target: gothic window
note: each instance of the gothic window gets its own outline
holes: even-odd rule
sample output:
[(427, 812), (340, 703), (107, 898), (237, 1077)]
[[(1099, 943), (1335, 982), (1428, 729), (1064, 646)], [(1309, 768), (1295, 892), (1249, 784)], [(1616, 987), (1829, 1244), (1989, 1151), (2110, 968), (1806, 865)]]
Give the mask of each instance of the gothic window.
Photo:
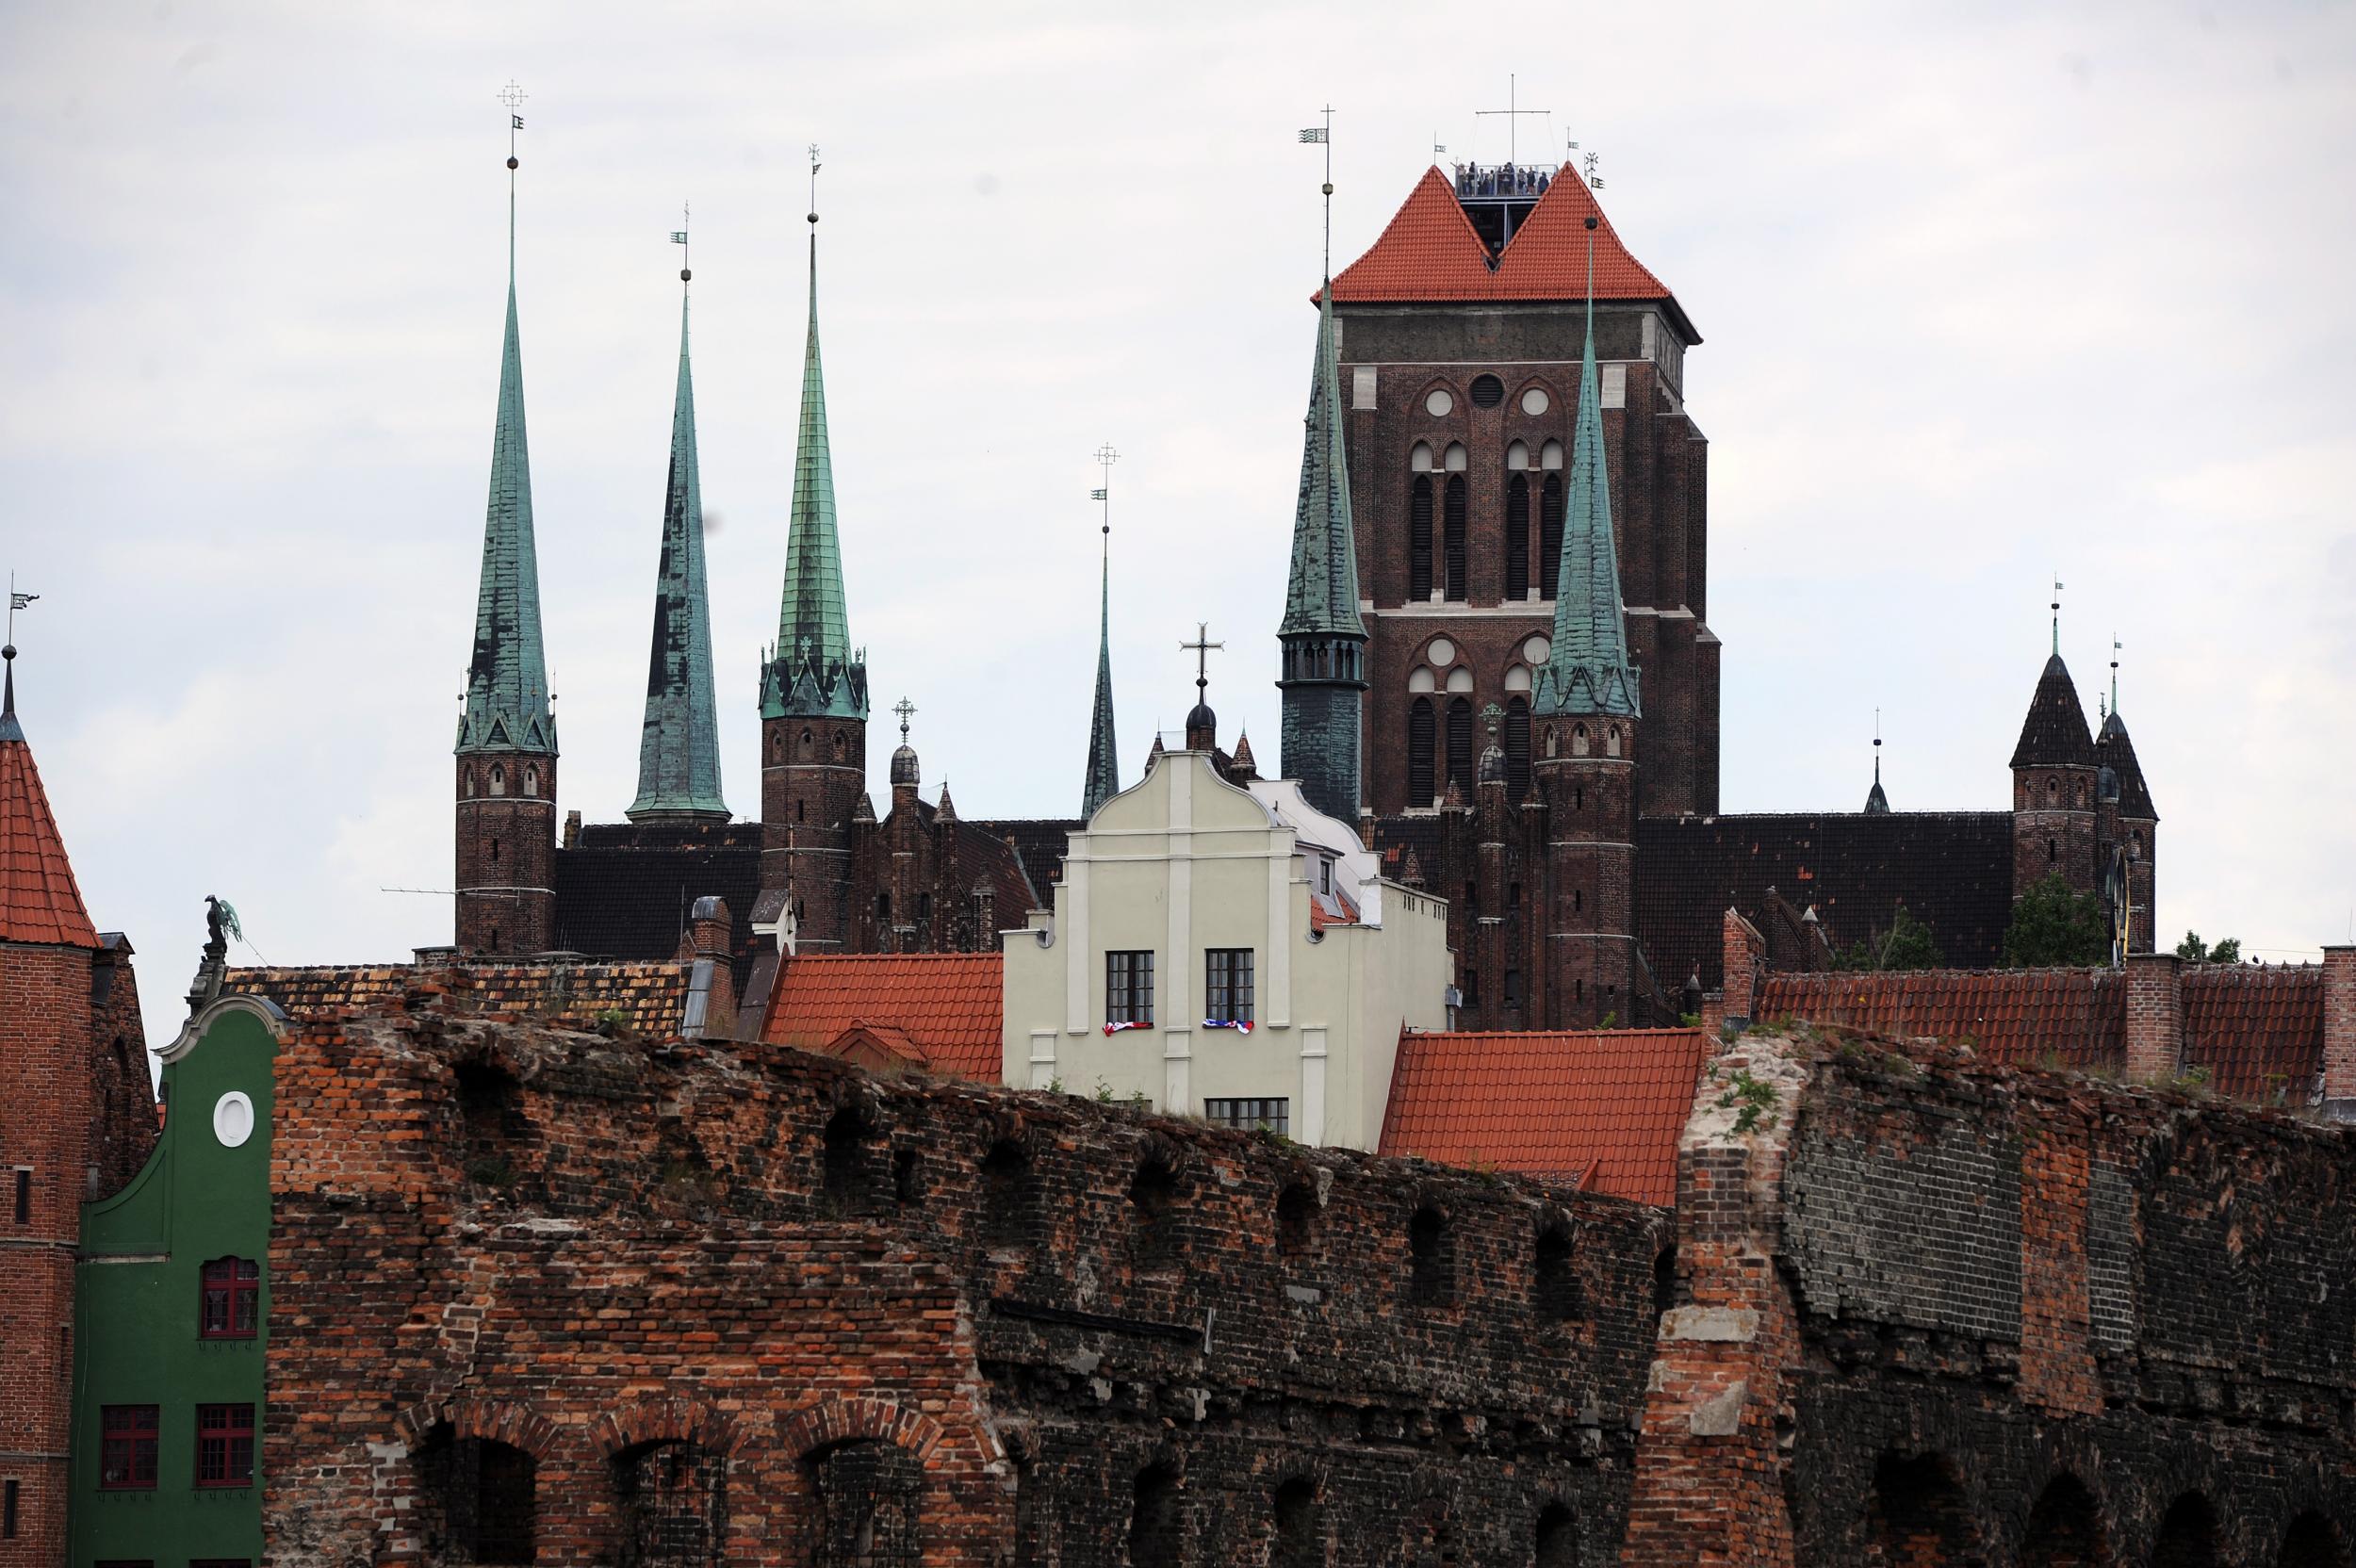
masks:
[(875, 920), (879, 927), (889, 927), (892, 921), (892, 904), (889, 892), (879, 892), (876, 897)]
[(205, 1263), (201, 1268), (200, 1333), (201, 1338), (252, 1338), (256, 1331), (260, 1267), (255, 1260), (225, 1257)]
[(1149, 1159), (1138, 1167), (1129, 1190), (1135, 1227), (1133, 1238), (1135, 1263), (1141, 1271), (1173, 1265), (1178, 1250), (1177, 1223), (1177, 1181), (1170, 1166), (1158, 1159)]
[(1415, 1210), (1409, 1224), (1410, 1266), (1409, 1294), (1412, 1303), (1424, 1306), (1447, 1306), (1452, 1301), (1454, 1280), (1453, 1240), (1447, 1218), (1436, 1208), (1426, 1206)]
[(539, 792), (539, 776), (536, 766), (527, 766), (524, 777), (524, 793), (528, 796), (537, 796)]
[(466, 798), (473, 798), (477, 792), (475, 771), (471, 766), (464, 771), (464, 792)]
[(1464, 601), (1468, 593), (1467, 494), (1464, 477), (1460, 473), (1450, 473), (1445, 493), (1444, 535), (1445, 597), (1450, 601)]
[[(1544, 477), (1540, 492), (1539, 564), (1539, 597), (1546, 599), (1557, 597), (1563, 521), (1563, 498), (1562, 478), (1559, 472), (1549, 471)], [(1557, 445), (1548, 442), (1549, 449)]]
[(1474, 784), (1472, 770), (1472, 705), (1466, 697), (1456, 697), (1449, 705), (1448, 713), (1447, 763), (1448, 779), (1469, 795)]
[(2143, 852), (2143, 841), (2140, 828), (2131, 831), (2131, 858), (2140, 859)]
[(1583, 810), (1583, 785), (1573, 785), (1573, 808), (1575, 812)]
[(1409, 599), (1413, 602), (1427, 601), (1432, 596), (1433, 543), (1433, 499), (1432, 482), (1429, 474), (1420, 474), (1415, 479), (1411, 494), (1409, 556), (1410, 576)]
[(1508, 600), (1522, 600), (1530, 596), (1530, 482), (1526, 473), (1513, 473), (1508, 481), (1505, 517), (1505, 596)]
[(2189, 1493), (2178, 1497), (2166, 1511), (2150, 1560), (2153, 1568), (2214, 1568), (2225, 1560), (2220, 1550), (2218, 1527), (2215, 1510), (2201, 1494)]
[(917, 896), (916, 921), (920, 927), (929, 927), (933, 916), (932, 894), (928, 891), (920, 891)]
[(494, 763), (490, 770), (489, 784), (489, 792), (494, 796), (504, 795), (505, 778), (503, 765)]
[(1583, 724), (1574, 725), (1572, 739), (1572, 756), (1576, 758), (1588, 756), (1590, 751), (1588, 734)]
[(1610, 728), (1608, 739), (1608, 755), (1616, 758), (1622, 755), (1622, 730), (1616, 724)]
[(826, 1450), (813, 1462), (818, 1514), (818, 1546), (813, 1560), (817, 1568), (916, 1568), (924, 1560), (919, 1533), (922, 1462), (895, 1445), (876, 1440), (854, 1440)]
[(1518, 696), (1509, 700), (1503, 728), (1503, 748), (1505, 753), (1507, 792), (1510, 800), (1518, 803), (1527, 795), (1530, 779), (1530, 713), (1529, 701)]
[(620, 1560), (627, 1568), (680, 1568), (719, 1563), (726, 1531), (726, 1456), (692, 1440), (664, 1440), (626, 1450), (613, 1460), (621, 1529)]
[(845, 760), (847, 744), (844, 731), (838, 729), (832, 734), (832, 749), (834, 760), (840, 763)]
[(798, 740), (800, 756), (806, 759), (810, 756), (813, 741), (813, 733), (811, 729), (805, 727), (800, 730)]
[(1418, 473), (1431, 472), (1434, 466), (1432, 450), (1429, 443), (1418, 441), (1411, 450), (1411, 471)]
[(197, 1454), (196, 1485), (201, 1488), (250, 1487), (253, 1483), (254, 1446), (254, 1407), (250, 1404), (201, 1404), (197, 1406)]
[(1419, 697), (1411, 705), (1408, 728), (1408, 805), (1413, 808), (1429, 807), (1435, 797), (1435, 716), (1432, 703), (1429, 697)]

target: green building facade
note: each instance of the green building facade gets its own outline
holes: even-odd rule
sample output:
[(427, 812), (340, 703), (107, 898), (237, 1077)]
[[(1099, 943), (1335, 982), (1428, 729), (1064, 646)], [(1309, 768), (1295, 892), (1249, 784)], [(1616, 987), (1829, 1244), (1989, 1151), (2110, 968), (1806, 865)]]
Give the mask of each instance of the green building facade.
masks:
[(173, 1568), (261, 1561), (260, 1446), (269, 1300), (270, 1173), (273, 1057), (284, 1017), (269, 1003), (233, 995), (209, 1004), (162, 1054), (166, 1121), (156, 1149), (138, 1176), (114, 1197), (84, 1206), (76, 1297), (70, 1561), (75, 1568), (131, 1563)]

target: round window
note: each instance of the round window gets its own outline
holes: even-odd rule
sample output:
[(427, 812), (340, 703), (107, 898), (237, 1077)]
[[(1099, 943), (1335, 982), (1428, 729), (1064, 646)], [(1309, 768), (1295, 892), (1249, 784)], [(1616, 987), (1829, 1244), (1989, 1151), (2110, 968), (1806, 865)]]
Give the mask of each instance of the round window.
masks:
[(1451, 395), (1445, 389), (1433, 389), (1426, 399), (1427, 412), (1434, 417), (1445, 416), (1452, 411), (1453, 401)]
[(1550, 640), (1545, 635), (1533, 635), (1528, 639), (1523, 645), (1524, 658), (1532, 665), (1540, 665), (1546, 663), (1550, 656)]
[(1444, 636), (1432, 640), (1428, 648), (1428, 657), (1433, 665), (1444, 667), (1453, 662), (1456, 655), (1451, 641)]
[(1542, 388), (1532, 387), (1526, 390), (1520, 400), (1521, 409), (1527, 416), (1543, 416), (1550, 407), (1550, 400), (1547, 393)]
[(1493, 374), (1484, 374), (1474, 378), (1469, 389), (1471, 400), (1476, 406), (1483, 409), (1496, 407), (1503, 400), (1504, 387), (1500, 379)]
[(222, 1095), (217, 1102), (213, 1114), (213, 1125), (217, 1138), (223, 1147), (234, 1149), (242, 1146), (251, 1136), (254, 1129), (254, 1111), (249, 1097), (241, 1091), (231, 1091)]

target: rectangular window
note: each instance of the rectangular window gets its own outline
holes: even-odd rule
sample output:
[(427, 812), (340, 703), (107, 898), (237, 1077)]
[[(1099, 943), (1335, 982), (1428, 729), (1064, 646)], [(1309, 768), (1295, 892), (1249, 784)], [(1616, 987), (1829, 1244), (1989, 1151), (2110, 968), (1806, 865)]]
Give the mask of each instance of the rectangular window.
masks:
[(200, 1487), (242, 1487), (252, 1485), (254, 1449), (254, 1407), (250, 1404), (205, 1404), (197, 1407), (198, 1452), (196, 1484)]
[(257, 1261), (227, 1257), (205, 1263), (202, 1272), (200, 1338), (252, 1338), (256, 1332), (259, 1276)]
[(19, 1479), (10, 1478), (0, 1484), (0, 1538), (14, 1539), (17, 1535), (20, 1486)]
[(102, 1407), (101, 1486), (104, 1490), (152, 1489), (156, 1485), (158, 1425), (158, 1406), (151, 1405), (111, 1405)]
[(1106, 956), (1106, 1018), (1109, 1022), (1152, 1024), (1154, 1021), (1153, 1010), (1154, 953), (1151, 951), (1109, 951)]
[(1206, 1019), (1217, 1021), (1244, 1022), (1254, 1020), (1254, 949), (1212, 949), (1206, 951), (1206, 976), (1205, 992)]
[(1281, 1098), (1247, 1098), (1243, 1099), (1209, 1099), (1204, 1102), (1204, 1117), (1213, 1125), (1242, 1130), (1265, 1130), (1280, 1135), (1288, 1135), (1288, 1100)]
[(14, 1174), (14, 1221), (20, 1225), (29, 1224), (31, 1219), (31, 1193), (32, 1170), (28, 1168), (19, 1168)]

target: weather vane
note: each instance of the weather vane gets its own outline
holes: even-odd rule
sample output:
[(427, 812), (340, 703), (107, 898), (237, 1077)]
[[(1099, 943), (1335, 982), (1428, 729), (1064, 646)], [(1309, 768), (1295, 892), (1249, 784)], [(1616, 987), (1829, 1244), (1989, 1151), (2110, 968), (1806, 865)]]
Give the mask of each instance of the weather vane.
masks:
[(1121, 457), (1108, 440), (1091, 455), (1103, 470), (1104, 485), (1091, 491), (1091, 498), (1104, 503), (1103, 532), (1109, 536), (1109, 468)]
[(9, 579), (9, 596), (6, 641), (13, 648), (13, 615), (18, 611), (27, 608), (41, 596), (35, 594), (20, 592), (15, 589), (13, 571)]
[(1331, 200), (1333, 193), (1330, 130), (1333, 111), (1330, 103), (1322, 110), (1323, 122), (1320, 126), (1302, 128), (1299, 134), (1299, 142), (1305, 144), (1318, 144), (1324, 147), (1324, 177), (1321, 188), (1325, 203), (1323, 275), (1330, 280), (1331, 233)]
[(808, 220), (814, 225), (818, 220), (815, 198), (815, 179), (822, 166), (819, 143), (811, 142), (808, 147), (810, 161), (810, 208)]
[(511, 122), (511, 154), (508, 165), (512, 172), (519, 165), (516, 154), (516, 135), (524, 126), (524, 121), (518, 109), (527, 95), (512, 78), (497, 94), (498, 99), (509, 108)]
[(689, 230), (690, 204), (682, 202), (682, 226), (679, 230), (672, 231), (670, 237), (671, 242), (679, 245), (682, 249), (680, 278), (683, 284), (692, 280), (692, 271), (689, 266)]

